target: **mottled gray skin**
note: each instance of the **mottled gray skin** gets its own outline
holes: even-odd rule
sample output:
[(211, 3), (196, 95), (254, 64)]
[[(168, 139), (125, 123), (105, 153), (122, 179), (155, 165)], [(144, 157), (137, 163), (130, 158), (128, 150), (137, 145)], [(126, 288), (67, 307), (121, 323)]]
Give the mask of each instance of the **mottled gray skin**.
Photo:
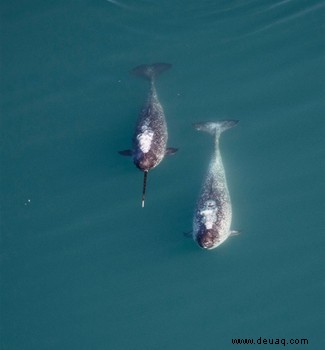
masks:
[(194, 240), (204, 249), (211, 249), (215, 248), (225, 241), (231, 234), (235, 232), (230, 230), (232, 215), (232, 210), (230, 197), (227, 184), (225, 172), (219, 147), (219, 139), (222, 132), (238, 123), (239, 122), (230, 120), (212, 123), (206, 123), (194, 124), (198, 130), (206, 131), (214, 135), (215, 141), (215, 148), (214, 153), (211, 159), (206, 177), (204, 181), (194, 214), (192, 235)]
[(149, 170), (157, 166), (167, 154), (173, 154), (178, 150), (175, 148), (166, 148), (168, 136), (166, 122), (163, 110), (158, 98), (155, 86), (155, 78), (160, 74), (171, 67), (171, 64), (165, 63), (156, 63), (152, 64), (145, 64), (135, 67), (132, 71), (134, 74), (145, 78), (150, 81), (150, 89), (147, 100), (141, 111), (136, 125), (132, 143), (132, 150), (124, 150), (119, 152), (121, 155), (132, 156), (134, 164), (141, 170), (144, 172), (143, 190), (142, 197), (142, 207), (144, 206), (144, 202), (146, 187), (147, 175)]
[[(152, 78), (150, 90), (147, 101), (141, 110), (133, 138), (133, 161), (138, 168), (143, 171), (147, 171), (157, 166), (165, 156), (168, 136), (166, 121), (163, 109), (159, 101), (153, 79)], [(141, 140), (145, 139), (148, 134), (147, 139), (152, 137), (150, 144), (147, 148), (141, 144)]]

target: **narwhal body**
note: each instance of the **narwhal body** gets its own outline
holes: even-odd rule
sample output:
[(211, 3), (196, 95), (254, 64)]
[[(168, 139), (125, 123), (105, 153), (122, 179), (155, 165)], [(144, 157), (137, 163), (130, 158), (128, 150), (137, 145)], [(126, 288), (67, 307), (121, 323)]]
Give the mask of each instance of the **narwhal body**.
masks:
[(171, 65), (166, 63), (157, 63), (149, 65), (141, 65), (135, 68), (131, 71), (136, 75), (141, 76), (149, 80), (150, 84), (150, 88), (147, 100), (141, 111), (136, 125), (132, 142), (132, 149), (118, 152), (123, 155), (132, 156), (134, 164), (142, 171), (144, 172), (144, 177), (142, 201), (142, 206), (144, 206), (144, 200), (147, 175), (149, 170), (157, 166), (163, 159), (166, 154), (173, 154), (178, 150), (175, 148), (167, 148), (168, 134), (166, 120), (162, 106), (159, 101), (155, 85), (155, 78), (161, 73), (171, 67)]
[(194, 214), (192, 235), (194, 240), (204, 249), (211, 249), (215, 248), (225, 241), (231, 234), (237, 233), (237, 231), (231, 231), (232, 207), (222, 160), (219, 145), (219, 139), (222, 132), (236, 125), (239, 122), (235, 120), (226, 120), (222, 121), (193, 124), (196, 129), (208, 132), (214, 136), (215, 149), (211, 159), (206, 177), (204, 181)]

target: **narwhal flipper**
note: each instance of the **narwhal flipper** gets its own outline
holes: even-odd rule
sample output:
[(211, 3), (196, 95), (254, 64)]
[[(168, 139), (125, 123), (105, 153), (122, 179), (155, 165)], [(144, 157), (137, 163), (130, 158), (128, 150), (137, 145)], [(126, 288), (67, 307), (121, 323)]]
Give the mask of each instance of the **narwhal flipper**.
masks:
[(178, 150), (178, 148), (168, 147), (165, 152), (165, 155), (174, 155)]
[(239, 230), (231, 230), (230, 233), (229, 237), (230, 236), (236, 236), (241, 234), (241, 231)]
[(121, 150), (123, 151), (118, 151), (118, 153), (124, 156), (132, 156), (132, 150)]
[(183, 236), (187, 238), (192, 238), (193, 236), (193, 231), (186, 231), (188, 232), (183, 232)]

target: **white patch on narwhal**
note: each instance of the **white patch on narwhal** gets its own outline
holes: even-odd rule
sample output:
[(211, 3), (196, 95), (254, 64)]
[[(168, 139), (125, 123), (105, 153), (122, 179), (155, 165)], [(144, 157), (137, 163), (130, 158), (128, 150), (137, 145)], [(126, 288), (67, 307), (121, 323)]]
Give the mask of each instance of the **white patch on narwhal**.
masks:
[(217, 220), (217, 213), (218, 209), (216, 205), (216, 202), (212, 200), (209, 200), (206, 204), (206, 208), (202, 209), (199, 213), (203, 216), (202, 220), (207, 230), (212, 229)]
[(154, 134), (153, 130), (149, 128), (145, 123), (141, 128), (141, 133), (137, 135), (137, 140), (138, 138), (140, 150), (144, 153), (148, 153), (151, 147), (152, 142), (154, 135)]

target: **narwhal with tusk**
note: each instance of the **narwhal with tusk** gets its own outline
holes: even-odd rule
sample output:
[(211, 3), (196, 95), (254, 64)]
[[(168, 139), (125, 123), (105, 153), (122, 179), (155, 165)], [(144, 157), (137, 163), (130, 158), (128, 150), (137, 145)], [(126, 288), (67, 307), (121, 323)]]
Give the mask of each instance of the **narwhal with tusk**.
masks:
[(135, 67), (132, 71), (135, 75), (146, 78), (150, 83), (150, 88), (147, 100), (141, 111), (135, 128), (132, 145), (132, 149), (120, 151), (119, 154), (127, 156), (131, 156), (135, 165), (144, 172), (142, 199), (142, 207), (144, 207), (146, 187), (147, 177), (149, 170), (155, 167), (161, 162), (165, 155), (170, 155), (176, 153), (177, 149), (175, 148), (167, 148), (167, 142), (168, 136), (166, 120), (162, 106), (159, 101), (155, 86), (155, 80), (157, 76), (171, 67), (171, 64), (165, 63), (156, 63), (152, 64), (146, 64)]
[(238, 234), (238, 231), (233, 231), (230, 229), (232, 217), (232, 210), (230, 197), (220, 151), (219, 146), (219, 139), (222, 132), (236, 125), (239, 122), (236, 120), (223, 120), (223, 121), (199, 123), (193, 125), (195, 128), (209, 133), (214, 136), (214, 142), (215, 146), (214, 153), (211, 159), (206, 177), (204, 181), (194, 214), (192, 235), (194, 240), (198, 243), (201, 248), (207, 249), (211, 249), (215, 248), (225, 241), (231, 235)]

